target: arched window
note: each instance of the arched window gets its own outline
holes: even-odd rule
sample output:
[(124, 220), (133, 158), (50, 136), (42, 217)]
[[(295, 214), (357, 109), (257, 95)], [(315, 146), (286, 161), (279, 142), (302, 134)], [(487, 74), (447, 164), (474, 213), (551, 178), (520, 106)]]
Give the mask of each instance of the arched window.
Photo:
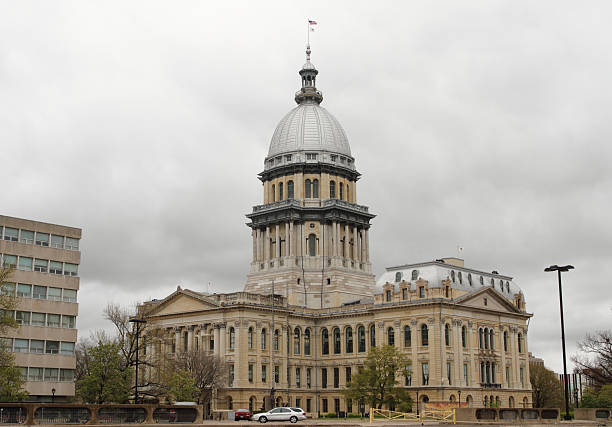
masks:
[(279, 201), (282, 201), (283, 199), (283, 184), (282, 182), (278, 184), (279, 190)]
[(267, 345), (267, 332), (265, 328), (264, 327), (261, 331), (261, 349), (264, 350), (266, 349)]
[(484, 348), (483, 337), (483, 329), (481, 328), (479, 328), (479, 348), (482, 349)]
[(312, 190), (311, 185), (311, 181), (310, 179), (306, 179), (305, 184), (305, 198), (311, 198), (311, 194)]
[(248, 332), (248, 348), (251, 349), (253, 348), (253, 328), (251, 327), (249, 327)]
[(353, 332), (351, 327), (350, 326), (345, 329), (345, 352), (348, 353), (353, 353)]
[(391, 327), (389, 327), (387, 331), (387, 344), (391, 346), (393, 346), (395, 345), (394, 338), (394, 329)]
[(451, 270), (451, 279), (454, 284), (455, 281), (455, 274), (454, 270)]
[(341, 339), (340, 332), (339, 328), (334, 328), (333, 333), (333, 340), (334, 354), (340, 354), (341, 352)]
[(346, 200), (349, 201), (350, 201), (350, 186), (347, 182), (346, 189)]
[(313, 182), (313, 196), (314, 198), (318, 198), (319, 196), (319, 183), (318, 179), (314, 179)]
[(276, 188), (274, 184), (272, 186), (272, 202), (275, 202), (276, 200)]
[(494, 330), (492, 327), (489, 331), (489, 348), (492, 350), (494, 350)]
[(423, 324), (421, 327), (421, 342), (422, 346), (428, 346), (428, 328), (426, 324)]
[(490, 282), (491, 286), (494, 287), (494, 279), (492, 278), (491, 277)]
[(339, 183), (339, 196), (340, 200), (343, 200), (343, 183), (341, 183), (343, 182)]
[(508, 340), (508, 335), (507, 331), (504, 331), (503, 338), (503, 343), (504, 351), (508, 351), (508, 345), (507, 338)]
[(316, 235), (314, 234), (310, 234), (308, 237), (308, 248), (309, 256), (315, 256), (316, 254)]
[(386, 302), (391, 302), (392, 297), (392, 293), (391, 290), (386, 290), (385, 292), (385, 296)]
[(482, 277), (481, 275), (479, 280), (481, 285), (484, 285), (484, 280), (483, 275)]
[(467, 331), (466, 326), (462, 326), (462, 347), (465, 348), (467, 347)]
[(279, 331), (277, 328), (274, 332), (274, 340), (273, 347), (275, 351), (278, 351), (279, 349)]
[(322, 354), (325, 355), (329, 354), (329, 338), (328, 331), (325, 327), (322, 331), (321, 335), (322, 343)]
[(484, 337), (484, 349), (489, 349), (489, 341), (488, 336), (489, 338), (489, 332), (488, 328), (484, 328), (484, 333), (483, 331)]
[(395, 277), (395, 282), (400, 282), (402, 279), (402, 272), (396, 272)]
[(458, 272), (458, 279), (460, 284), (462, 284), (462, 272)]
[(291, 180), (287, 182), (287, 193), (288, 199), (293, 199), (294, 197), (294, 182)]
[(522, 335), (520, 332), (518, 335), (518, 352), (521, 353), (523, 352), (522, 339)]
[(358, 352), (365, 352), (366, 350), (366, 346), (365, 327), (363, 326), (359, 326), (357, 331), (358, 339)]
[(445, 344), (446, 346), (450, 346), (450, 326), (447, 324), (445, 324)]
[(253, 396), (249, 398), (249, 410), (252, 414), (255, 409), (255, 396), (254, 398)]
[(411, 280), (417, 280), (418, 278), (418, 272), (419, 274), (418, 270), (412, 270), (411, 276)]
[(473, 286), (471, 273), (468, 273), (468, 282), (470, 286)]
[(510, 291), (509, 286), (509, 282), (506, 282), (506, 292), (509, 293)]
[(407, 324), (404, 328), (404, 347), (411, 347), (411, 330), (409, 326)]
[(229, 349), (232, 350), (235, 348), (235, 331), (233, 327), (230, 327), (229, 334)]
[(370, 326), (370, 347), (376, 347), (375, 327), (375, 326), (376, 325), (372, 324)]
[(300, 354), (301, 344), (301, 336), (300, 329), (296, 327), (294, 330), (294, 347), (293, 352), (296, 356)]
[(336, 184), (334, 180), (330, 181), (330, 188), (329, 186), (330, 192), (330, 198), (335, 198), (336, 196)]
[(233, 400), (231, 396), (228, 396), (228, 409), (231, 410), (233, 409)]
[(304, 355), (310, 355), (310, 340), (311, 336), (310, 329), (306, 329), (304, 333)]

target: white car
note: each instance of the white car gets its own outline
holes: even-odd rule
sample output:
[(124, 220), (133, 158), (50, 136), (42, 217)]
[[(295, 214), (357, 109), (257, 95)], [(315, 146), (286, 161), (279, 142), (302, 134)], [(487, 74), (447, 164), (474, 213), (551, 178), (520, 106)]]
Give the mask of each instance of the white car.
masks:
[(298, 411), (299, 408), (279, 407), (266, 412), (259, 413), (255, 414), (251, 417), (251, 420), (258, 421), (262, 423), (266, 423), (268, 421), (290, 421), (291, 423), (295, 423), (299, 420), (303, 420), (307, 418), (304, 413), (301, 409)]

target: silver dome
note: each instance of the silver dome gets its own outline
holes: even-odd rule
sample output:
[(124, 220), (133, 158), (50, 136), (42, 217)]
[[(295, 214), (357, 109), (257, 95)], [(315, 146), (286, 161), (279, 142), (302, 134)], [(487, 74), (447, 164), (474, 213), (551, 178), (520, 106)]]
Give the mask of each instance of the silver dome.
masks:
[(351, 151), (346, 134), (336, 118), (316, 102), (303, 102), (288, 113), (277, 126), (272, 138), (267, 158), (286, 153), (309, 151), (319, 151), (335, 153), (351, 157)]

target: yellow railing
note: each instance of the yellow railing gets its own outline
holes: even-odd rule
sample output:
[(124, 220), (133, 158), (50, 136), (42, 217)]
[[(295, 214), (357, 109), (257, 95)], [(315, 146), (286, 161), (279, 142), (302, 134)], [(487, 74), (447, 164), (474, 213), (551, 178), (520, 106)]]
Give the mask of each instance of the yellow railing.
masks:
[(394, 420), (398, 419), (418, 421), (422, 422), (425, 420), (434, 420), (443, 422), (456, 423), (455, 409), (446, 409), (438, 408), (427, 405), (426, 404), (422, 411), (421, 409), (419, 416), (414, 412), (407, 413), (382, 409), (370, 408), (370, 423), (373, 423), (376, 415), (380, 416), (388, 420)]

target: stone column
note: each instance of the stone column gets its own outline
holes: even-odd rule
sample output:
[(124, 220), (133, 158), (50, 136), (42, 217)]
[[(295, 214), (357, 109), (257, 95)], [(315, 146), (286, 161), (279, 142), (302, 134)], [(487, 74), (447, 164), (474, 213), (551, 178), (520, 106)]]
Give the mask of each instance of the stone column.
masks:
[(454, 332), (455, 342), (455, 348), (457, 349), (457, 353), (455, 356), (455, 367), (454, 384), (458, 386), (465, 386), (463, 375), (463, 357), (462, 334), (462, 324), (461, 320), (455, 320), (454, 318), (453, 322), (455, 333)]
[(291, 239), (290, 240), (289, 222), (285, 223), (285, 248), (284, 255), (286, 258), (289, 254), (289, 250)]
[(278, 224), (276, 224), (275, 229), (275, 258), (280, 258), (280, 225)]
[(255, 230), (256, 240), (256, 261), (261, 261), (261, 231), (258, 229)]
[[(219, 348), (218, 353), (221, 358), (225, 358), (226, 350), (226, 324), (227, 323), (223, 322), (219, 324)], [(217, 345), (215, 342), (215, 346)]]
[(353, 258), (357, 263), (360, 259), (359, 254), (359, 247), (358, 230), (356, 226), (354, 226), (353, 229), (353, 242), (354, 240), (353, 247)]
[(501, 357), (500, 368), (501, 368), (500, 377), (500, 382), (503, 388), (507, 388), (507, 382), (505, 370), (506, 366), (504, 343), (504, 328), (501, 324), (498, 329), (500, 334), (500, 344), (499, 349)]
[(341, 227), (340, 223), (336, 223), (335, 235), (336, 237), (336, 255), (337, 257), (341, 257), (342, 252), (341, 243)]
[(175, 327), (174, 332), (175, 330), (175, 352), (178, 353), (180, 352), (181, 336), (181, 327)]
[(365, 260), (363, 261), (368, 262), (370, 261), (369, 250), (369, 229), (365, 229)]
[(349, 230), (349, 225), (347, 224), (345, 224), (345, 230), (344, 239), (345, 237), (344, 247), (345, 251), (343, 252), (345, 253), (344, 258), (348, 258), (350, 257), (349, 248), (349, 241), (350, 237)]
[(193, 334), (195, 326), (193, 325), (192, 325), (188, 327), (188, 334), (187, 347), (186, 351), (192, 351), (193, 349)]
[(252, 230), (253, 245), (252, 248), (252, 256), (253, 262), (257, 261), (257, 243), (256, 230)]
[(520, 371), (518, 346), (517, 342), (518, 338), (518, 333), (517, 335), (518, 330), (516, 327), (512, 327), (511, 340), (512, 345), (511, 347), (512, 353), (511, 351), (512, 357), (512, 375), (514, 379), (513, 384), (513, 388), (520, 388)]
[(264, 244), (264, 259), (265, 261), (269, 261), (271, 256), (270, 251), (270, 227), (266, 225)]
[(336, 239), (336, 221), (332, 221), (331, 225), (331, 229), (330, 236), (331, 240), (330, 249), (331, 249), (330, 256), (337, 256)]
[(239, 386), (240, 379), (244, 377), (240, 375), (241, 365), (241, 342), (242, 330), (241, 325), (239, 321), (235, 321), (233, 325), (235, 330), (234, 353), (234, 387)]
[(289, 225), (289, 234), (290, 238), (288, 247), (289, 249), (289, 255), (291, 256), (295, 256), (295, 235), (294, 224), (292, 221), (288, 223)]
[(215, 356), (220, 356), (220, 329), (218, 324), (215, 324), (214, 327), (213, 337), (214, 341), (214, 347), (213, 351)]
[(303, 256), (307, 256), (308, 253), (307, 248), (307, 241), (305, 235), (304, 237), (305, 232), (304, 228), (305, 224), (306, 223), (302, 222), (299, 225), (299, 232), (300, 236), (299, 236), (301, 248), (301, 252), (300, 255)]
[(420, 385), (420, 369), (417, 352), (418, 348), (419, 337), (418, 332), (418, 323), (416, 319), (412, 319), (410, 322), (411, 332), (411, 353), (412, 363), (411, 367), (412, 373), (412, 386)]
[(394, 343), (397, 350), (401, 352), (402, 346), (402, 337), (400, 323), (402, 323), (398, 320), (394, 321)]

